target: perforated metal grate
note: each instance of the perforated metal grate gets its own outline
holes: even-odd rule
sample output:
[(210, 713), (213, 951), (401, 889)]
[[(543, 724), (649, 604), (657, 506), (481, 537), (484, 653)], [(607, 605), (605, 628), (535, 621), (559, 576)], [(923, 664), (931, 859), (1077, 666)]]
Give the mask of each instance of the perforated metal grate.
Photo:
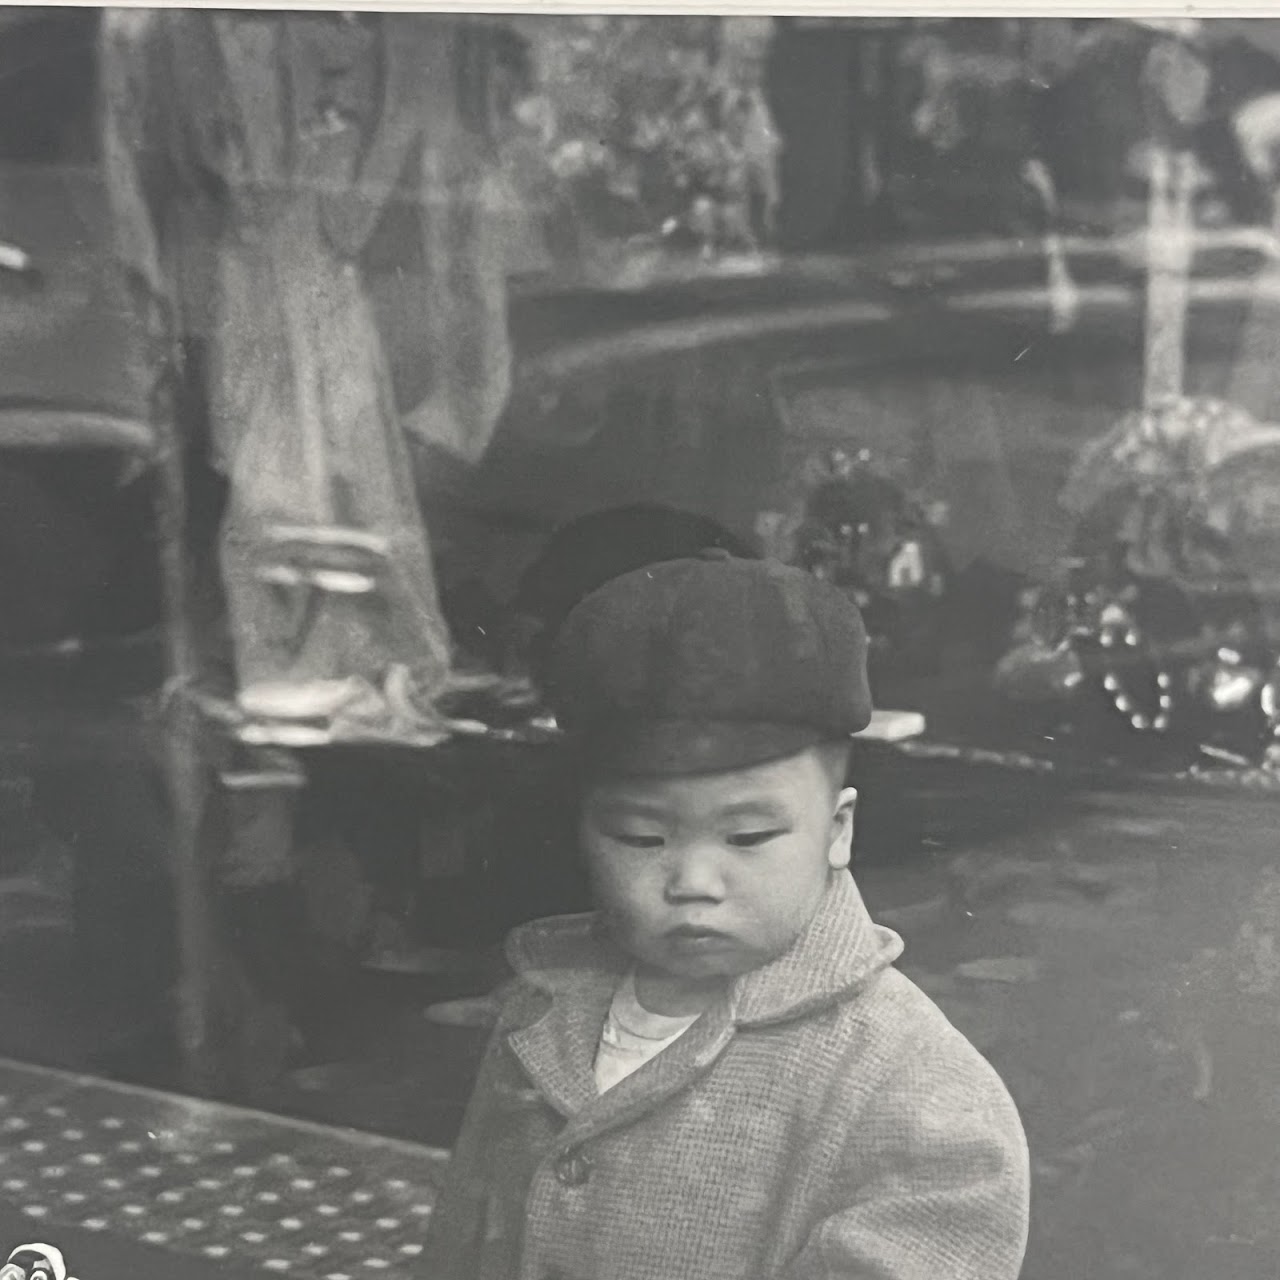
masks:
[(358, 1280), (361, 1276), (414, 1274), (446, 1152), (365, 1134), (322, 1127), (0, 1060), (0, 1197), (51, 1238), (59, 1225), (116, 1235), (181, 1254), (256, 1266), (266, 1272), (318, 1280)]

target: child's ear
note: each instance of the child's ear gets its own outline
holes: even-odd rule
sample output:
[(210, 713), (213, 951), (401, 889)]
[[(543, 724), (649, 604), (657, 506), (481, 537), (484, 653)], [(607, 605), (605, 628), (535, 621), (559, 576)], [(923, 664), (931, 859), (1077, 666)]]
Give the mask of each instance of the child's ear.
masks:
[(832, 838), (828, 853), (828, 862), (832, 869), (846, 869), (851, 863), (855, 812), (858, 794), (854, 787), (845, 787), (838, 795), (837, 806), (832, 823)]

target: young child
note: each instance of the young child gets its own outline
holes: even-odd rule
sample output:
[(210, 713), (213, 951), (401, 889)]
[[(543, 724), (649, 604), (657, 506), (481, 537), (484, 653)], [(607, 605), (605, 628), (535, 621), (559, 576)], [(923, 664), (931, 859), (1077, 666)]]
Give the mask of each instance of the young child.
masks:
[(903, 944), (871, 920), (848, 870), (856, 792), (845, 785), (850, 737), (870, 722), (865, 630), (856, 610), (838, 590), (782, 565), (708, 555), (634, 571), (600, 588), (572, 611), (555, 644), (551, 698), (582, 769), (580, 833), (600, 911), (538, 922), (515, 931), (507, 949), (514, 972), (430, 1229), (431, 1280), (1016, 1280), (1026, 1246), (1029, 1183), (1027, 1146), (1015, 1107), (995, 1072), (920, 990), (891, 967)]

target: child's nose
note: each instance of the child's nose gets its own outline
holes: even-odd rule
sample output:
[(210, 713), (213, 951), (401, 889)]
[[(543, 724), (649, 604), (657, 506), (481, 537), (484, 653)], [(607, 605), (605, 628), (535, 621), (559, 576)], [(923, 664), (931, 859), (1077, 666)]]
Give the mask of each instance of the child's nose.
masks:
[(678, 852), (672, 863), (666, 886), (666, 895), (669, 902), (709, 901), (718, 902), (725, 898), (725, 886), (719, 856), (716, 850), (705, 847), (692, 847)]

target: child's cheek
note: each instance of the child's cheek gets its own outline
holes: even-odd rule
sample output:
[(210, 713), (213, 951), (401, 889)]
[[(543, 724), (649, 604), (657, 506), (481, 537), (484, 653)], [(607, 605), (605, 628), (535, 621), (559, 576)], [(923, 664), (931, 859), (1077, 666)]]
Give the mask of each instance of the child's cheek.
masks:
[(604, 841), (597, 840), (589, 844), (587, 850), (588, 870), (598, 905), (613, 907), (624, 906), (629, 893), (630, 875), (624, 858)]
[(597, 904), (626, 920), (631, 927), (643, 930), (648, 919), (654, 912), (661, 899), (663, 875), (659, 859), (640, 855), (629, 849), (598, 850), (591, 862), (591, 873)]

